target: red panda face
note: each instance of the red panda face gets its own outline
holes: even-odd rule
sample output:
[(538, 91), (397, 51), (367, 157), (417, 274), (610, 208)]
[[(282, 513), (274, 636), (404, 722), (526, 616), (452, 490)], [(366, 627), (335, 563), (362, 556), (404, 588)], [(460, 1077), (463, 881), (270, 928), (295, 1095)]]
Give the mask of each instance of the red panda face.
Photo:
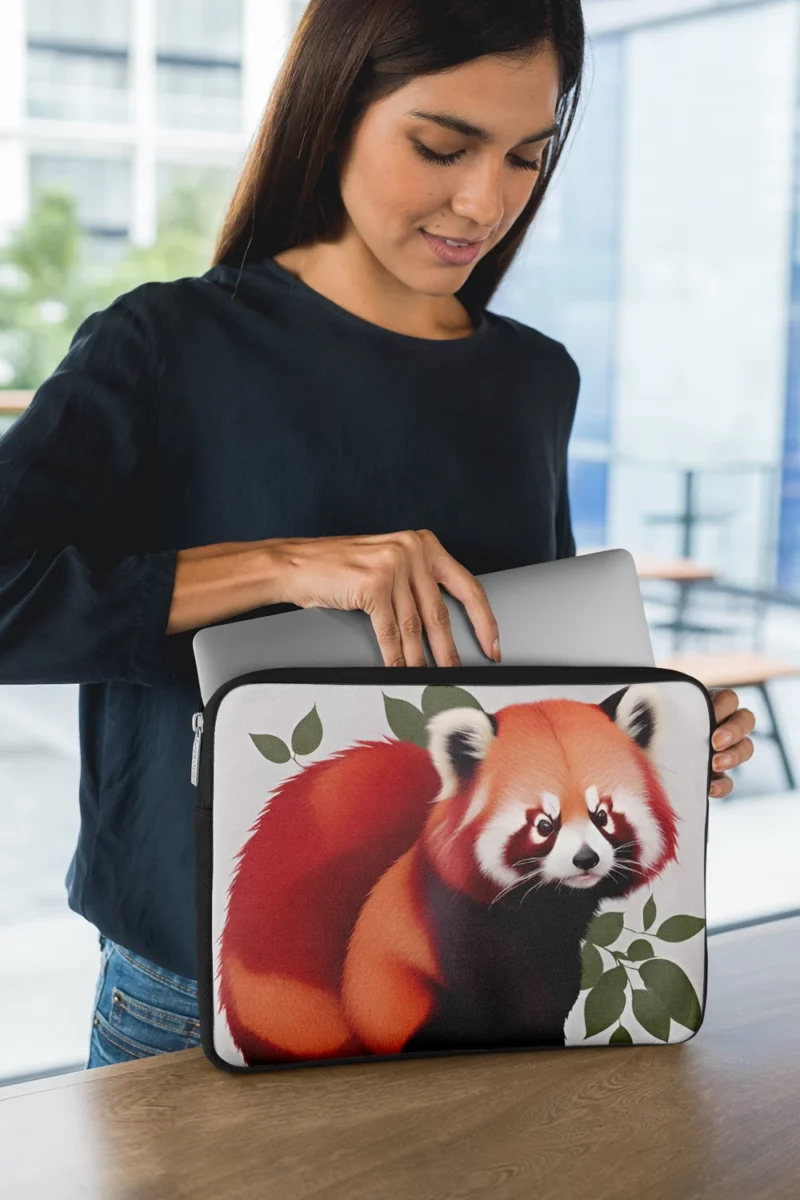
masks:
[(493, 715), (466, 708), (437, 713), (429, 724), (429, 750), (443, 782), (429, 825), (431, 845), (439, 864), (458, 885), (474, 892), (465, 879), (465, 852), (468, 847), (482, 882), (494, 887), (498, 897), (525, 882), (528, 888), (597, 889), (604, 896), (622, 896), (658, 873), (675, 853), (675, 816), (652, 763), (661, 721), (660, 696), (653, 685), (637, 685), (621, 690), (600, 705), (560, 699), (508, 706)]

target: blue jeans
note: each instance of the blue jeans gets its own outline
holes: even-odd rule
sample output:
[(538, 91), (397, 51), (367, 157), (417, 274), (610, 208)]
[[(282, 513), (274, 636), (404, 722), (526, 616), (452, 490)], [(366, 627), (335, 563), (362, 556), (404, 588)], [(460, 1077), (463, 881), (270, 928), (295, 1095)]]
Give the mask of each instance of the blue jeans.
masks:
[(196, 981), (167, 970), (100, 935), (101, 963), (96, 992), (87, 1069), (184, 1049), (201, 1044)]

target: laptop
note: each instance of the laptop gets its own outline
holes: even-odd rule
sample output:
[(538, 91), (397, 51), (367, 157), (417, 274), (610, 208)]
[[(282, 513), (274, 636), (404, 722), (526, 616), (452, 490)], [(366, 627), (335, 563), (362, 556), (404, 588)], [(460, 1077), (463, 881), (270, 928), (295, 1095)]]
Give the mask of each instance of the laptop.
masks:
[[(572, 665), (653, 666), (655, 661), (634, 561), (629, 551), (619, 548), (479, 575), (498, 623), (503, 665)], [(370, 617), (361, 610), (302, 608), (248, 619), (234, 619), (199, 629), (192, 641), (203, 705), (219, 687), (236, 677), (263, 668), (297, 666), (383, 666), (383, 659)], [(440, 587), (450, 615), (451, 631), (463, 665), (493, 665), (484, 653), (462, 603)], [(423, 629), (423, 649), (428, 666), (437, 665)]]

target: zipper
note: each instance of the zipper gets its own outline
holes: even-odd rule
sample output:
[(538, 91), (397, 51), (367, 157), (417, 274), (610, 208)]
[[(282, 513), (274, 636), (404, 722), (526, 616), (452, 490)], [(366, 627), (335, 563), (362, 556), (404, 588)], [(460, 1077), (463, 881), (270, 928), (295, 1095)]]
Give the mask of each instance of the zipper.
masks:
[(192, 717), (192, 728), (195, 734), (194, 738), (191, 765), (191, 783), (197, 787), (198, 781), (199, 754), (203, 728), (203, 716), (202, 712), (195, 712)]

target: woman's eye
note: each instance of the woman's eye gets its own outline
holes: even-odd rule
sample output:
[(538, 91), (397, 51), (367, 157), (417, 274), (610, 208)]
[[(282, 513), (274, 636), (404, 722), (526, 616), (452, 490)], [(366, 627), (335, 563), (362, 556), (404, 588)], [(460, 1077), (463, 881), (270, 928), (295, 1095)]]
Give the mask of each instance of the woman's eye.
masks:
[[(464, 151), (460, 151), (447, 155), (439, 155), (419, 142), (414, 142), (415, 149), (425, 159), (444, 166), (454, 165), (460, 158)], [(534, 161), (530, 161), (512, 156), (512, 161), (515, 166), (525, 170), (538, 171), (541, 166), (541, 159)]]

